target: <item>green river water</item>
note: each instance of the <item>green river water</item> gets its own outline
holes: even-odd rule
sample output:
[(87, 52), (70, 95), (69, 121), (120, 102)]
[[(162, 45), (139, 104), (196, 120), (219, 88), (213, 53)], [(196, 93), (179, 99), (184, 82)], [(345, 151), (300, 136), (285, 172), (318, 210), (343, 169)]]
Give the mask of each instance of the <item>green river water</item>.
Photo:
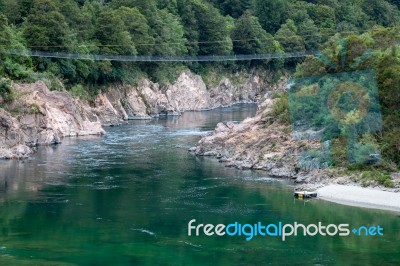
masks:
[[(36, 155), (25, 161), (0, 161), (0, 265), (251, 265), (400, 265), (400, 214), (387, 211), (374, 210), (345, 206), (319, 200), (304, 202), (292, 198), (293, 184), (288, 180), (269, 178), (264, 172), (241, 171), (227, 168), (210, 158), (196, 158), (186, 151), (221, 121), (239, 121), (254, 114), (256, 110), (255, 105), (239, 105), (234, 107), (206, 112), (186, 113), (181, 117), (146, 121), (135, 121), (127, 125), (107, 129), (107, 136), (65, 139), (62, 145), (40, 148)], [(280, 221), (287, 223), (347, 223), (352, 226), (379, 225), (384, 228), (384, 236), (377, 237), (352, 235), (345, 237), (302, 236), (292, 237), (283, 242), (279, 237), (257, 237), (247, 242), (244, 237), (188, 236), (187, 227), (190, 219), (196, 219), (198, 223), (228, 224), (237, 221), (243, 223), (276, 223)]]

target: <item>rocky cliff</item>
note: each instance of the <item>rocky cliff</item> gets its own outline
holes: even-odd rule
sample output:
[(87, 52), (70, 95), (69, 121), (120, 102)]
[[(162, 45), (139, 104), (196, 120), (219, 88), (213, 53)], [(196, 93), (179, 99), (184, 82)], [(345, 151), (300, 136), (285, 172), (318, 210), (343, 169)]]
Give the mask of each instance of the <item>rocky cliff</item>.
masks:
[(65, 92), (51, 92), (43, 82), (40, 81), (33, 84), (11, 84), (17, 99), (8, 104), (4, 104), (4, 108), (0, 108), (0, 158), (6, 159), (21, 158), (28, 156), (34, 152), (34, 147), (40, 145), (47, 145), (60, 143), (61, 139), (65, 137), (91, 135), (100, 135), (104, 134), (100, 119), (94, 114), (90, 108), (78, 100), (72, 98)]
[(103, 92), (97, 95), (92, 104), (71, 97), (67, 92), (50, 91), (44, 83), (40, 81), (33, 84), (11, 84), (16, 98), (10, 103), (5, 103), (0, 100), (1, 105), (0, 112), (0, 159), (23, 158), (33, 153), (35, 146), (57, 144), (65, 137), (92, 135), (100, 135), (104, 134), (103, 126), (117, 125), (131, 119), (149, 119), (163, 115), (178, 115), (186, 111), (196, 111), (226, 106), (241, 102), (254, 102), (259, 94), (265, 90), (265, 81), (256, 74), (251, 74), (246, 77), (241, 84), (234, 85), (228, 78), (223, 78), (216, 86), (207, 86), (201, 77), (188, 71), (183, 71), (175, 83), (163, 87), (144, 78), (138, 86), (116, 85), (105, 88)]
[(241, 84), (234, 84), (227, 78), (223, 78), (218, 85), (212, 86), (207, 86), (201, 77), (188, 71), (183, 71), (180, 75), (175, 83), (161, 87), (159, 84), (143, 79), (138, 86), (116, 86), (112, 88), (108, 88), (106, 92), (100, 94), (96, 97), (94, 111), (100, 118), (104, 125), (115, 125), (130, 119), (150, 119), (162, 115), (178, 115), (186, 111), (197, 111), (216, 108), (242, 102), (254, 102), (259, 94), (265, 91), (265, 81), (256, 74), (249, 75)]

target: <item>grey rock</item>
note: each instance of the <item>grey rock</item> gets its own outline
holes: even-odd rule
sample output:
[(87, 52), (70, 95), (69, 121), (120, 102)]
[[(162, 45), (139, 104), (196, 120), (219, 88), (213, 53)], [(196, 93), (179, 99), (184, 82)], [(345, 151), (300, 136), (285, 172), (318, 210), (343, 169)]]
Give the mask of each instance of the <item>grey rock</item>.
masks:
[[(34, 152), (32, 147), (39, 145), (50, 145), (60, 143), (62, 138), (74, 136), (95, 135), (103, 135), (105, 132), (101, 125), (100, 120), (91, 110), (89, 106), (76, 99), (74, 99), (64, 92), (51, 92), (43, 82), (39, 81), (32, 84), (11, 84), (19, 96), (15, 101), (6, 105), (5, 108), (0, 108), (0, 158), (7, 159), (19, 159), (27, 157)], [(5, 110), (18, 109), (17, 119)]]
[[(104, 89), (104, 92), (97, 96), (94, 104), (93, 111), (99, 118), (103, 125), (117, 125), (126, 120), (146, 119), (155, 118), (165, 115), (168, 116), (178, 116), (187, 111), (193, 111), (208, 110), (243, 102), (255, 102), (257, 98), (265, 89), (263, 80), (260, 77), (262, 73), (257, 73), (247, 74), (248, 77), (244, 79), (242, 84), (234, 85), (228, 78), (224, 78), (215, 86), (207, 86), (201, 77), (188, 71), (183, 71), (178, 78), (173, 84), (162, 86), (147, 79), (142, 79), (138, 86), (118, 85), (114, 85)], [(233, 128), (234, 124), (227, 124), (228, 128)], [(245, 76), (242, 72), (240, 75)]]
[(209, 152), (205, 152), (203, 155), (203, 156), (214, 157), (218, 155), (219, 154), (215, 151), (207, 151)]

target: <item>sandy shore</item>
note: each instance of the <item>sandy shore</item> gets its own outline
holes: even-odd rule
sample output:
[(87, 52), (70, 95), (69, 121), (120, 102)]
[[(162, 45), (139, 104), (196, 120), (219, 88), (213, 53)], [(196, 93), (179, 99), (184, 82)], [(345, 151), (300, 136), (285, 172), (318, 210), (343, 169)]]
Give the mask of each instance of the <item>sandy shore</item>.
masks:
[(356, 186), (334, 185), (328, 185), (328, 186), (321, 188), (317, 190), (319, 198), (330, 201), (342, 204), (361, 207), (369, 208), (382, 209), (400, 212), (400, 193), (390, 192), (375, 189), (358, 187)]

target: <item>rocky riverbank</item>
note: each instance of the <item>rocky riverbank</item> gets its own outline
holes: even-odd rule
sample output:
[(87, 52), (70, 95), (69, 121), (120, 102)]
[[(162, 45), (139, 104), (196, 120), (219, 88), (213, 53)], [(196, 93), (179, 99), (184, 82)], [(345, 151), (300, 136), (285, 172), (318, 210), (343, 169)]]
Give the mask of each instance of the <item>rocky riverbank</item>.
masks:
[[(238, 124), (230, 122), (226, 123), (219, 123), (212, 134), (204, 137), (198, 142), (196, 146), (190, 149), (190, 152), (198, 156), (207, 156), (214, 157), (226, 166), (241, 169), (261, 170), (273, 177), (292, 178), (299, 189), (313, 190), (331, 184), (353, 185), (360, 186), (362, 180), (361, 176), (362, 172), (350, 172), (345, 169), (333, 168), (318, 169), (317, 167), (312, 167), (306, 168), (298, 166), (298, 155), (310, 149), (321, 149), (321, 143), (316, 140), (309, 140), (305, 139), (301, 141), (294, 140), (290, 125), (280, 122), (273, 114), (274, 103), (277, 101), (273, 95), (277, 93), (282, 93), (286, 88), (285, 80), (280, 80), (282, 81), (266, 92), (263, 101), (259, 106), (259, 111), (255, 117), (249, 118)], [(393, 183), (393, 187), (386, 187), (374, 181), (370, 181), (363, 185), (377, 188), (383, 190), (398, 192), (400, 191), (400, 174), (393, 172), (391, 179)]]
[(161, 86), (146, 79), (142, 80), (138, 86), (114, 85), (103, 89), (91, 103), (82, 101), (72, 97), (66, 92), (60, 91), (50, 91), (44, 83), (40, 81), (33, 84), (11, 84), (15, 100), (7, 102), (0, 98), (0, 159), (19, 159), (27, 157), (34, 152), (36, 146), (58, 144), (65, 137), (92, 135), (101, 135), (105, 133), (103, 126), (111, 126), (118, 125), (132, 119), (150, 119), (163, 115), (178, 115), (186, 111), (197, 111), (210, 109), (242, 102), (254, 102), (260, 94), (264, 93), (266, 88), (266, 81), (258, 74), (249, 74), (243, 78), (241, 84), (234, 84), (229, 78), (223, 78), (216, 86), (207, 86), (201, 77), (185, 70), (173, 84)]
[[(216, 157), (219, 161), (229, 167), (234, 167), (240, 169), (245, 169), (262, 170), (267, 171), (269, 175), (276, 177), (284, 177), (297, 178), (301, 174), (296, 172), (295, 165), (295, 158), (297, 150), (295, 141), (292, 139), (287, 126), (271, 121), (272, 117), (270, 115), (275, 101), (270, 97), (274, 90), (267, 94), (265, 101), (259, 107), (260, 110), (255, 117), (248, 118), (239, 124), (229, 123), (219, 123), (211, 135), (203, 137), (196, 146), (190, 149), (195, 155)], [(278, 86), (275, 90), (283, 90), (283, 88)]]

